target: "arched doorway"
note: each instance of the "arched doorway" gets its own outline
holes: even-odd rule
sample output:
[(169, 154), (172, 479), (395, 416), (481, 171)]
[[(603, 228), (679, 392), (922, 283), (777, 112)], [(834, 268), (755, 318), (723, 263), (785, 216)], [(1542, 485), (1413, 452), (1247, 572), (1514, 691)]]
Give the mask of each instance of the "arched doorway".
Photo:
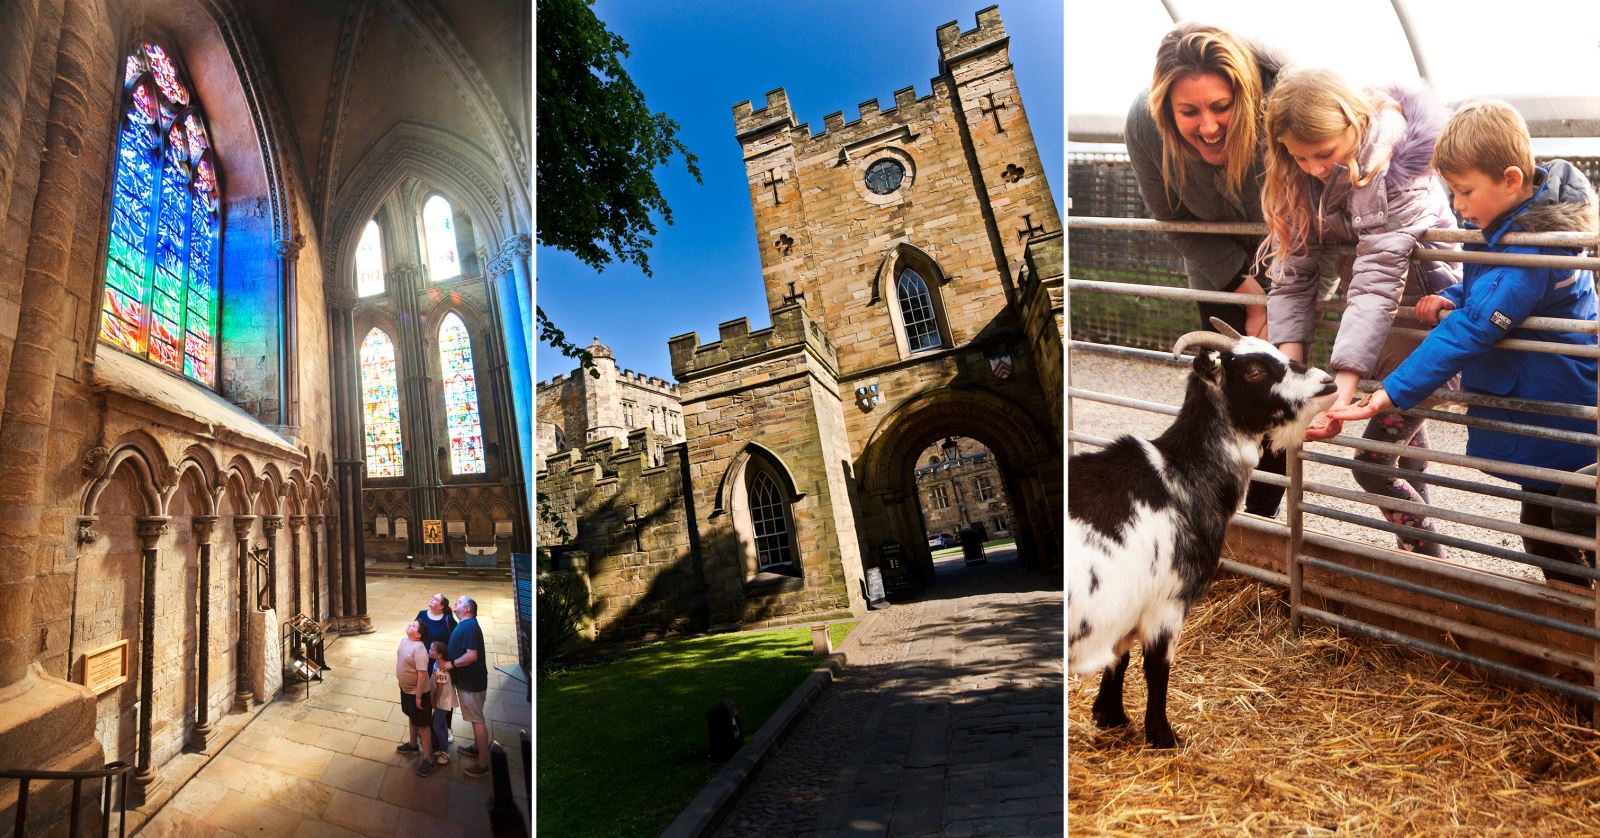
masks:
[(934, 562), (927, 538), (916, 472), (926, 465), (927, 449), (954, 437), (977, 441), (992, 455), (1002, 490), (1009, 501), (1009, 528), (1022, 564), (1059, 581), (1062, 564), (1062, 449), (1059, 441), (1029, 413), (1000, 394), (980, 387), (950, 387), (924, 394), (899, 406), (879, 424), (863, 451), (860, 470), (858, 534), (867, 566), (880, 566), (886, 551), (902, 553), (912, 582), (926, 585), (934, 580)]

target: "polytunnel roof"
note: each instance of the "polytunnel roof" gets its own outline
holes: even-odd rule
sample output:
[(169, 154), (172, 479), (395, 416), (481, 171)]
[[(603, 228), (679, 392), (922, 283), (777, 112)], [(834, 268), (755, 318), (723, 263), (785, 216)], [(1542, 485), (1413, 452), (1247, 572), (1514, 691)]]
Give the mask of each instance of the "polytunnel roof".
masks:
[(1289, 3), (1282, 0), (1066, 0), (1066, 93), (1069, 141), (1119, 142), (1123, 119), (1135, 95), (1148, 86), (1158, 40), (1180, 19), (1216, 24), (1280, 50), (1293, 65), (1329, 67), (1362, 85), (1426, 78), (1441, 99), (1449, 103), (1482, 98), (1505, 98), (1520, 109), (1537, 137), (1600, 137), (1600, 4), (1589, 0), (1334, 0)]

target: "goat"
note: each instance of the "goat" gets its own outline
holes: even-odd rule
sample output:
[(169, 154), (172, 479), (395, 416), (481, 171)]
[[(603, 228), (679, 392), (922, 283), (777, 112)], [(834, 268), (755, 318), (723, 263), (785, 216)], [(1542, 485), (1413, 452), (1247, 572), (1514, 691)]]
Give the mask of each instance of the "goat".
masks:
[(1192, 332), (1176, 341), (1174, 355), (1198, 345), (1182, 408), (1171, 426), (1154, 441), (1122, 436), (1100, 451), (1071, 456), (1068, 469), (1068, 575), (1069, 669), (1076, 674), (1104, 671), (1093, 718), (1101, 729), (1128, 724), (1123, 704), (1123, 679), (1134, 640), (1142, 642), (1148, 694), (1144, 733), (1152, 747), (1173, 749), (1178, 743), (1165, 714), (1168, 678), (1183, 620), (1192, 604), (1208, 589), (1218, 565), (1228, 521), (1237, 509), (1265, 438), (1281, 449), (1300, 443), (1313, 418), (1331, 404), (1336, 387), (1328, 373), (1290, 361), (1263, 339), (1244, 337), (1214, 318), (1211, 323), (1224, 333)]

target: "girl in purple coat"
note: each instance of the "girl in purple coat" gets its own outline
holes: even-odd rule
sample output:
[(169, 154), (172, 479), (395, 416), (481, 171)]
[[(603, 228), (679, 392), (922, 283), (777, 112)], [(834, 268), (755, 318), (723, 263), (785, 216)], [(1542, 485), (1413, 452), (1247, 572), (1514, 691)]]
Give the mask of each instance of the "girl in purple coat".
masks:
[[(1262, 207), (1270, 231), (1261, 252), (1272, 259), (1273, 280), (1268, 303), (1268, 336), (1289, 357), (1303, 362), (1315, 331), (1318, 278), (1324, 249), (1330, 245), (1355, 245), (1354, 261), (1340, 274), (1348, 276), (1344, 307), (1330, 361), (1338, 389), (1333, 408), (1342, 408), (1353, 400), (1360, 379), (1385, 376), (1415, 348), (1419, 337), (1390, 334), (1399, 308), (1460, 281), (1460, 266), (1446, 262), (1411, 262), (1408, 257), (1414, 246), (1454, 248), (1418, 242), (1427, 229), (1456, 227), (1447, 193), (1429, 169), (1433, 147), (1444, 122), (1444, 112), (1423, 92), (1399, 86), (1358, 92), (1331, 70), (1305, 69), (1283, 73), (1267, 101), (1264, 128), (1267, 145)], [(1427, 446), (1422, 420), (1390, 412), (1370, 420), (1364, 438), (1398, 445)], [(1357, 469), (1355, 479), (1368, 492), (1422, 504), (1428, 503), (1427, 484)], [(1357, 461), (1422, 471), (1427, 461), (1365, 451), (1356, 454)], [(1420, 515), (1384, 509), (1383, 515), (1391, 524), (1434, 531), (1433, 523)], [(1397, 535), (1401, 549), (1442, 557), (1440, 545), (1411, 536)], [(1323, 440), (1340, 432), (1340, 423), (1322, 418), (1306, 438)], [(1420, 324), (1406, 317), (1398, 325), (1420, 330)]]

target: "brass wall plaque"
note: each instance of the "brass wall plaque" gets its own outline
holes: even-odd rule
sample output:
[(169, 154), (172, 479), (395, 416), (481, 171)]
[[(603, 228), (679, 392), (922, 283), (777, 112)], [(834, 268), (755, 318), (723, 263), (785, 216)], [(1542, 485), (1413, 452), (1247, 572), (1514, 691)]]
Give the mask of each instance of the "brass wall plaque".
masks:
[(127, 681), (129, 672), (129, 641), (122, 640), (85, 654), (81, 670), (83, 683), (90, 691), (98, 695)]
[(422, 521), (423, 527), (423, 541), (427, 544), (442, 544), (444, 541), (444, 529), (442, 519), (425, 519)]

